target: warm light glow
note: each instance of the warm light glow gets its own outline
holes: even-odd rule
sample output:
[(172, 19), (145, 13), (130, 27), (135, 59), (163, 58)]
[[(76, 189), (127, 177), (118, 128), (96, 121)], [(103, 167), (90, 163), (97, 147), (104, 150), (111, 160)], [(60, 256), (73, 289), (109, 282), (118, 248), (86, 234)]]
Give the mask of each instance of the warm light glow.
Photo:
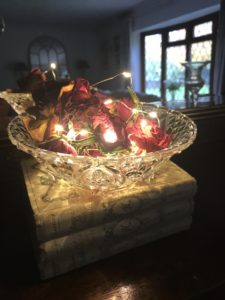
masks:
[(67, 138), (72, 141), (74, 141), (76, 138), (76, 133), (72, 127), (68, 132), (67, 134)]
[(64, 130), (63, 126), (60, 124), (56, 124), (55, 126), (55, 130), (57, 133), (58, 134), (62, 133)]
[(138, 113), (138, 111), (135, 107), (133, 110), (132, 108), (132, 113), (134, 114)]
[(69, 159), (67, 161), (68, 164), (73, 164), (74, 163), (73, 160)]
[(108, 99), (104, 100), (104, 105), (108, 106), (109, 105), (113, 103), (113, 100), (110, 98), (106, 98)]
[(150, 136), (151, 136), (152, 125), (151, 127), (150, 123), (149, 125), (146, 119), (142, 119), (140, 123), (140, 126), (142, 131), (145, 135), (149, 137)]
[(114, 143), (118, 140), (117, 135), (115, 131), (111, 129), (107, 129), (103, 135), (104, 139), (107, 143)]
[(130, 141), (131, 145), (131, 151), (133, 154), (137, 154), (140, 150), (135, 141)]
[(127, 72), (123, 72), (122, 75), (126, 78), (131, 78), (131, 73)]
[(51, 69), (55, 70), (56, 68), (56, 63), (52, 62), (50, 65)]
[(136, 142), (134, 141), (130, 141), (132, 147), (137, 147)]
[[(58, 157), (56, 157), (54, 161), (56, 164), (59, 163), (60, 163), (60, 158)], [(60, 153), (59, 152), (59, 154), (60, 154)]]
[(88, 130), (82, 129), (79, 133), (79, 135), (84, 136), (85, 136), (90, 132)]
[(147, 120), (146, 119), (142, 119), (140, 123), (142, 129), (144, 129), (147, 125)]
[(157, 113), (154, 111), (150, 112), (149, 113), (149, 117), (152, 118), (158, 118)]

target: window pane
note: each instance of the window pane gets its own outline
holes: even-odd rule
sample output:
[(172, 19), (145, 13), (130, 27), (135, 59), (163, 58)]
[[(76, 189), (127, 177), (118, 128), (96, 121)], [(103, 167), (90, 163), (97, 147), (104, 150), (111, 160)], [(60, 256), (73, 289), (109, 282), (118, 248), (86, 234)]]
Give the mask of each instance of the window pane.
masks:
[[(212, 41), (203, 41), (205, 42), (193, 43), (191, 46), (191, 60), (194, 61), (211, 61), (212, 47)], [(202, 77), (205, 81), (205, 83), (201, 90), (200, 90), (199, 94), (208, 94), (210, 90), (210, 74), (211, 64), (208, 64), (207, 66), (203, 68), (202, 73)]]
[(169, 34), (169, 42), (179, 41), (180, 40), (184, 40), (186, 37), (186, 29), (181, 29), (179, 30), (170, 31)]
[(46, 66), (47, 69), (48, 63), (48, 54), (46, 50), (44, 49), (43, 48), (40, 52), (40, 64), (44, 66)]
[(58, 60), (59, 64), (66, 64), (66, 58), (64, 53), (60, 54), (58, 54)]
[(185, 61), (186, 55), (186, 48), (183, 44), (182, 46), (168, 47), (167, 50), (166, 74), (166, 99), (167, 101), (172, 100), (184, 100), (185, 88), (184, 80), (185, 76), (185, 72), (184, 67), (180, 64)]
[(212, 46), (212, 41), (209, 40), (201, 42), (195, 43), (194, 42), (191, 46), (191, 60), (194, 61), (202, 61), (211, 60)]
[(37, 54), (31, 54), (32, 67), (40, 65), (39, 64), (39, 55)]
[(153, 94), (159, 96), (161, 96), (161, 61), (162, 47), (161, 49), (162, 35), (160, 34), (153, 34), (155, 35), (150, 35), (145, 37), (145, 92), (149, 94)]
[(56, 63), (57, 66), (57, 55), (55, 51), (55, 49), (50, 49), (49, 54), (49, 63), (51, 64), (52, 63)]
[(212, 27), (213, 23), (214, 22), (210, 21), (208, 22), (207, 22), (194, 26), (194, 37), (198, 37), (203, 36), (208, 34), (212, 34)]

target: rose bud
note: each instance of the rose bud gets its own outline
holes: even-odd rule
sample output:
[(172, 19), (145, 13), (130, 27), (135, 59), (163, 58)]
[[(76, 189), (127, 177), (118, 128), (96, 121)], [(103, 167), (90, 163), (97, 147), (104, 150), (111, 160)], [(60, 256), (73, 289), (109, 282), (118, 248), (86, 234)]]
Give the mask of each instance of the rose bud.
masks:
[(133, 101), (127, 98), (123, 98), (121, 101), (116, 103), (116, 112), (119, 117), (125, 122), (130, 118), (133, 112), (132, 111), (133, 107), (134, 109), (134, 105)]

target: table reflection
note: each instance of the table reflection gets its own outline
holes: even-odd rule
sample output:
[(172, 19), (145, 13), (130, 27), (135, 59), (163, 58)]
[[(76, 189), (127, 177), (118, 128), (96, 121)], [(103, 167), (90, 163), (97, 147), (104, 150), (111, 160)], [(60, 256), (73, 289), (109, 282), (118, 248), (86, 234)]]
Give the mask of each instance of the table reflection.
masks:
[(198, 102), (196, 106), (193, 106), (193, 104), (187, 100), (173, 100), (165, 101), (165, 100), (150, 102), (153, 104), (157, 106), (165, 106), (168, 108), (177, 110), (180, 109), (189, 109), (208, 108), (225, 104), (225, 97), (223, 96), (200, 96), (198, 100)]

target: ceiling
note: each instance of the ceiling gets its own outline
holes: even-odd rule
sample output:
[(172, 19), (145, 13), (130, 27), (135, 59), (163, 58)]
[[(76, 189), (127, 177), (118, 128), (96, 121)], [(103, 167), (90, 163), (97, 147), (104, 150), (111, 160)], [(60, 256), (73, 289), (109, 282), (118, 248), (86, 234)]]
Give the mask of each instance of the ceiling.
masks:
[[(0, 0), (0, 14), (4, 19), (6, 23), (17, 23), (52, 24), (64, 24), (68, 23), (75, 24), (77, 23), (82, 24), (89, 24), (95, 22), (95, 24), (101, 24), (106, 22), (119, 15), (126, 13), (142, 2), (144, 0)], [(154, 2), (158, 0), (150, 0)]]

